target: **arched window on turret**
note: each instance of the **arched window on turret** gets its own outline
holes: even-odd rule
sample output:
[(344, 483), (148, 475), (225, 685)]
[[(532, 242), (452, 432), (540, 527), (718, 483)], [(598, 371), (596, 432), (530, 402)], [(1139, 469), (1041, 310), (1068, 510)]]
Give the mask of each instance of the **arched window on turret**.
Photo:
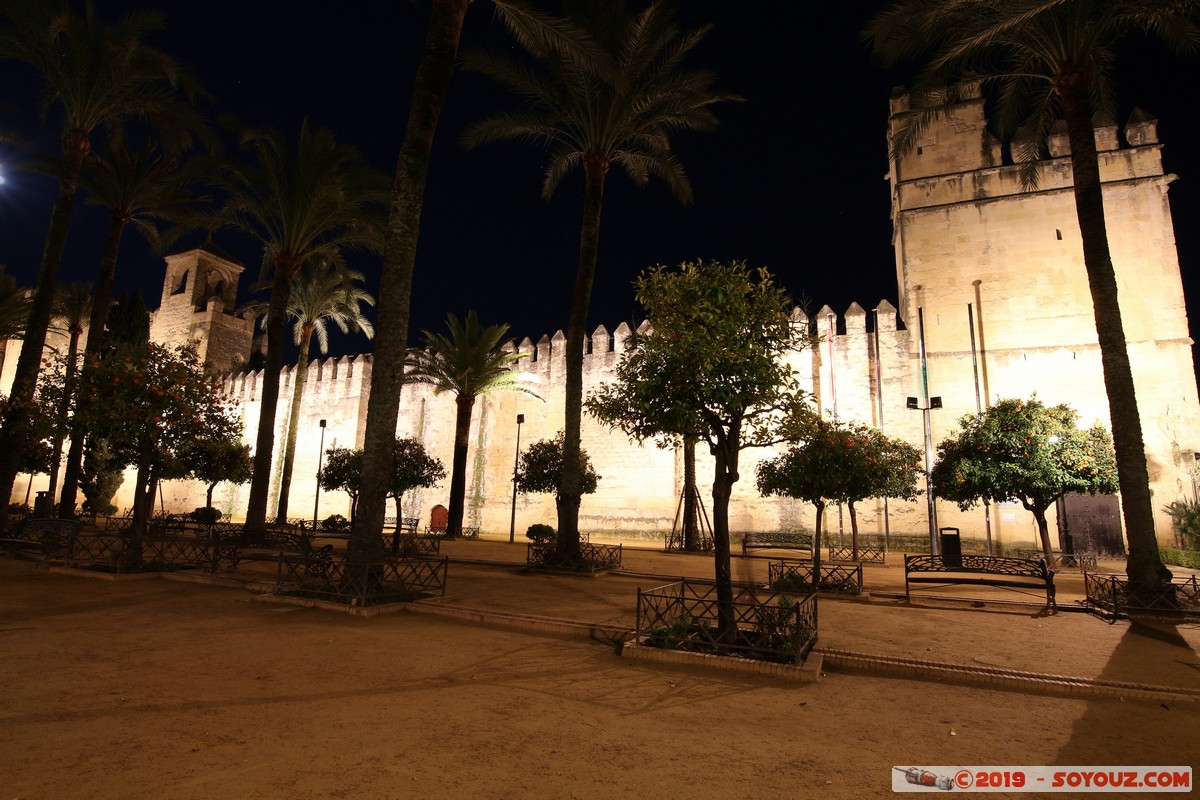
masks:
[(182, 276), (179, 283), (172, 293), (172, 295), (176, 295), (184, 293), (186, 289), (189, 274), (186, 270)]

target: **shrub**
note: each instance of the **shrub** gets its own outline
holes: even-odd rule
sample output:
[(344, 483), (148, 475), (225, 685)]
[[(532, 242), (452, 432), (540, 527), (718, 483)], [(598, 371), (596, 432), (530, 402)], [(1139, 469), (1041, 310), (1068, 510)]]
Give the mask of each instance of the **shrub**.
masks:
[(1183, 550), (1171, 548), (1160, 548), (1160, 555), (1163, 562), (1166, 565), (1178, 566), (1195, 569), (1200, 569), (1200, 551), (1194, 549), (1190, 550)]
[(553, 527), (545, 524), (533, 524), (527, 530), (526, 537), (531, 540), (536, 544), (544, 544), (556, 542), (557, 538), (557, 532)]
[(1194, 550), (1200, 548), (1200, 503), (1190, 500), (1176, 500), (1163, 507), (1163, 511), (1170, 515), (1174, 529), (1178, 532), (1184, 548)]
[(350, 525), (349, 521), (343, 516), (339, 514), (334, 514), (322, 520), (322, 530), (334, 532), (349, 530)]
[(195, 508), (188, 516), (192, 520), (200, 524), (209, 525), (215, 524), (223, 515), (218, 509), (210, 506)]

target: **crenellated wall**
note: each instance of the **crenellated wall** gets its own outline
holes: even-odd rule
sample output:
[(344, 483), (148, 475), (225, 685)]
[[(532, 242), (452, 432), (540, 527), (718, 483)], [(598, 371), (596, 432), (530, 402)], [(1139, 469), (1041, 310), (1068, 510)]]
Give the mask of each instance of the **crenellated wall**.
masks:
[[(797, 308), (792, 317), (819, 335), (816, 344), (789, 357), (800, 383), (827, 418), (872, 425), (925, 449), (924, 413), (908, 408), (909, 397), (921, 408), (936, 396), (943, 406), (928, 413), (934, 443), (953, 433), (959, 420), (1003, 398), (1036, 395), (1047, 404), (1068, 403), (1079, 412), (1081, 424), (1108, 423), (1108, 409), (1073, 197), (1065, 133), (1055, 132), (1035, 191), (1022, 187), (1020, 166), (1004, 162), (1004, 150), (988, 130), (984, 102), (976, 95), (931, 124), (913, 152), (890, 162), (898, 308), (885, 299), (869, 311), (856, 303), (838, 313), (826, 305), (810, 317)], [(1173, 539), (1164, 504), (1196, 493), (1188, 470), (1200, 448), (1200, 408), (1167, 189), (1175, 176), (1163, 174), (1155, 120), (1139, 110), (1120, 131), (1114, 125), (1097, 128), (1109, 237), (1144, 434), (1160, 541)], [(516, 447), (553, 436), (563, 427), (565, 336), (560, 332), (509, 345), (526, 356), (517, 367), (538, 397), (509, 392), (479, 399), (475, 407), (467, 481), (467, 521), (493, 534), (509, 531)], [(681, 452), (632, 441), (585, 416), (582, 439), (601, 477), (598, 493), (584, 498), (580, 516), (582, 530), (622, 536), (662, 536), (674, 522), (682, 480)], [(318, 461), (329, 446), (362, 446), (371, 373), (369, 354), (309, 363), (288, 516), (313, 516)], [(229, 287), (241, 268), (210, 245), (168, 258), (163, 307), (155, 316), (155, 335), (172, 343), (200, 337), (217, 362), (249, 354), (250, 328), (227, 312)], [(812, 528), (813, 509), (797, 501), (759, 497), (754, 487), (755, 465), (776, 450), (746, 450), (729, 510), (734, 531)], [(415, 436), (450, 467), (455, 418), (454, 398), (423, 385), (408, 385), (402, 391), (397, 436)], [(925, 497), (908, 503), (864, 502), (858, 510), (860, 529), (868, 533), (927, 535), (930, 525)], [(584, 393), (612, 380), (631, 329), (623, 323), (612, 329), (599, 325), (585, 344)], [(991, 516), (991, 535), (1003, 545), (1032, 543), (1036, 535), (1031, 515), (1013, 504), (1001, 504)], [(237, 401), (250, 443), (260, 414), (259, 372), (238, 372), (225, 379), (225, 390)], [(960, 528), (964, 536), (984, 536), (984, 513), (936, 502), (936, 526)], [(296, 370), (290, 367), (282, 375), (270, 509), (277, 501), (279, 462)], [(536, 522), (555, 523), (553, 497), (533, 495), (516, 499), (516, 532)], [(449, 480), (404, 498), (402, 513), (427, 520), (432, 506), (447, 503)], [(175, 481), (163, 487), (164, 508), (187, 511), (203, 503), (204, 486)], [(222, 485), (216, 503), (236, 518), (245, 512), (247, 487)], [(320, 493), (318, 516), (348, 512), (348, 499), (337, 493)], [(702, 489), (711, 483), (712, 457), (699, 447), (697, 473)], [(909, 116), (906, 96), (891, 98), (891, 131)], [(828, 528), (849, 531), (848, 515), (834, 509)], [(16, 348), (8, 342), (0, 375), (10, 374)], [(131, 476), (115, 502), (129, 505)], [(13, 499), (23, 499), (25, 486), (19, 482)]]

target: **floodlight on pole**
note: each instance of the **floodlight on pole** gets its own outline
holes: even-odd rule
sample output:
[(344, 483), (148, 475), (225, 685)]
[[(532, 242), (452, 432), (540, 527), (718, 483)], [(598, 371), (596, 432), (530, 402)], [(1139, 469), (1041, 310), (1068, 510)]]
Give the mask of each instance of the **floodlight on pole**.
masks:
[(512, 481), (513, 483), (513, 489), (510, 522), (510, 543), (515, 543), (515, 508), (517, 492), (517, 479), (520, 451), (520, 438), (521, 426), (525, 419), (524, 414), (517, 414), (517, 427), (516, 448)]
[(327, 422), (326, 418), (319, 421), (320, 433), (320, 440), (318, 458), (318, 464), (316, 474), (316, 482), (314, 502), (313, 523), (314, 530), (317, 529), (321, 483), (321, 474), (323, 463), (323, 453), (324, 449), (323, 444)]

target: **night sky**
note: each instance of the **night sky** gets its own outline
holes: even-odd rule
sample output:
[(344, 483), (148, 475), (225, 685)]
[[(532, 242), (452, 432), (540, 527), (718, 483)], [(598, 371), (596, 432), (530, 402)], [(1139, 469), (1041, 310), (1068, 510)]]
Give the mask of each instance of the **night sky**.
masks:
[[(645, 266), (696, 259), (741, 259), (771, 269), (796, 300), (814, 311), (827, 304), (840, 313), (854, 300), (869, 309), (883, 299), (896, 302), (886, 157), (887, 100), (907, 74), (878, 68), (858, 34), (880, 3), (821, 4), (687, 0), (678, 4), (683, 25), (715, 24), (692, 64), (716, 70), (721, 86), (746, 100), (716, 107), (722, 125), (715, 133), (679, 135), (674, 145), (693, 182), (695, 202), (683, 208), (660, 182), (639, 190), (620, 172), (611, 173), (606, 193), (597, 279), (589, 327), (640, 321), (631, 283)], [(215, 99), (214, 108), (252, 125), (274, 126), (293, 141), (302, 122), (332, 130), (382, 172), (393, 173), (425, 30), (426, 3), (358, 3), (310, 5), (272, 0), (211, 0), (205, 3), (161, 3), (168, 29), (149, 40), (191, 68)], [(466, 153), (458, 138), (469, 122), (515, 103), (504, 91), (481, 76), (457, 72), (442, 118), (430, 172), (415, 280), (410, 340), (416, 344), (419, 328), (441, 329), (445, 315), (475, 309), (485, 323), (508, 322), (513, 336), (537, 338), (565, 327), (577, 256), (583, 180), (578, 174), (562, 183), (550, 203), (540, 199), (543, 154), (520, 143), (497, 143)], [(1181, 61), (1135, 46), (1122, 55), (1121, 125), (1135, 104), (1157, 116), (1167, 170), (1181, 176), (1170, 189), (1185, 287), (1200, 299), (1200, 171), (1195, 110), (1189, 107), (1200, 72), (1198, 58)], [(53, 180), (2, 168), (8, 180), (0, 189), (0, 262), (25, 285), (34, 282), (53, 195)], [(94, 280), (105, 228), (103, 211), (80, 202), (62, 272), (64, 280)], [(148, 306), (158, 305), (164, 266), (134, 234), (125, 236), (117, 290), (141, 287)], [(0, 123), (51, 144), (32, 111), (31, 72), (6, 62), (0, 65), (0, 102), (27, 112), (0, 118)], [(469, 9), (462, 47), (510, 42), (488, 1), (478, 0)], [(244, 262), (243, 294), (257, 275), (260, 252), (254, 242), (223, 232), (214, 242)], [(379, 260), (358, 255), (352, 262), (377, 286)], [(362, 338), (334, 341), (335, 353), (370, 350)], [(135, 5), (97, 1), (107, 19)], [(0, 148), (0, 165), (20, 155)]]

